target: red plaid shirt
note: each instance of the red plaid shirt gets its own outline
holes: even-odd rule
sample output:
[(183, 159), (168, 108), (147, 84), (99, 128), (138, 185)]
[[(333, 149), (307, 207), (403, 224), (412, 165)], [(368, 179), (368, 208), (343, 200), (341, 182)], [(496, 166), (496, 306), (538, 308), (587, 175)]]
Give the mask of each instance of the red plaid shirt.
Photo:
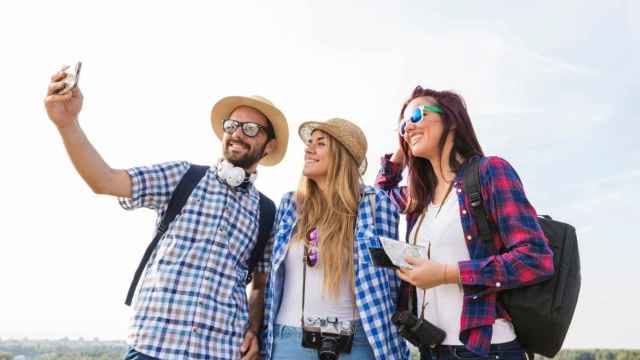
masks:
[[(464, 191), (462, 170), (457, 172), (453, 187), (458, 197), (465, 240), (471, 259), (459, 262), (460, 278), (463, 286), (464, 298), (462, 308), (460, 341), (471, 351), (484, 356), (488, 353), (492, 336), (492, 326), (496, 318), (510, 319), (509, 315), (497, 300), (497, 291), (529, 285), (549, 278), (553, 273), (553, 254), (537, 220), (537, 213), (526, 198), (520, 179), (511, 165), (506, 161), (497, 157), (483, 157), (480, 161), (480, 180), (483, 204), (491, 222), (496, 225), (497, 231), (493, 233), (493, 248), (498, 249), (499, 256), (480, 238), (470, 205), (469, 197)], [(383, 157), (380, 171), (376, 180), (376, 186), (384, 189), (402, 213), (406, 207), (408, 192), (406, 186), (398, 187), (402, 177), (402, 170), (398, 164), (391, 162), (389, 153)], [(407, 239), (419, 215), (418, 213), (410, 213), (405, 215), (407, 220)]]

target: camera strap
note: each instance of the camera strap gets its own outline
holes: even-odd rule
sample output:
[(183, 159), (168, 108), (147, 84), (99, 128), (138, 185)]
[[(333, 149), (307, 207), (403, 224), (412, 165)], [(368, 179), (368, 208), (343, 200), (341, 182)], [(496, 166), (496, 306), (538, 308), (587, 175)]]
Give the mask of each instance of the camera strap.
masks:
[(305, 304), (306, 282), (306, 273), (307, 267), (306, 263), (308, 255), (308, 247), (306, 243), (304, 245), (304, 255), (302, 259), (303, 265), (303, 277), (302, 298), (302, 302), (301, 323), (301, 327), (304, 327), (304, 312)]
[[(416, 225), (416, 230), (414, 234), (413, 241), (413, 242), (414, 247), (417, 243), (417, 238), (422, 224), (426, 215), (426, 209), (425, 209), (420, 216)], [(423, 289), (423, 297), (421, 307), (420, 315), (420, 319), (424, 319), (424, 312), (427, 305), (426, 298), (426, 289)], [(427, 258), (430, 259), (431, 242), (429, 240), (427, 251)]]

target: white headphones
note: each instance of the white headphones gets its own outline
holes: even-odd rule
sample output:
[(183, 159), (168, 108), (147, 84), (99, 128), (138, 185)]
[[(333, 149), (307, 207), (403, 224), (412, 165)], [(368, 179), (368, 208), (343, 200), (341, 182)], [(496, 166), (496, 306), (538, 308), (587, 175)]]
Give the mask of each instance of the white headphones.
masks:
[(221, 159), (216, 166), (217, 176), (222, 180), (226, 182), (229, 186), (233, 187), (237, 187), (246, 182), (254, 183), (257, 177), (257, 173), (252, 173), (250, 174), (243, 168), (235, 166), (228, 161), (223, 159)]

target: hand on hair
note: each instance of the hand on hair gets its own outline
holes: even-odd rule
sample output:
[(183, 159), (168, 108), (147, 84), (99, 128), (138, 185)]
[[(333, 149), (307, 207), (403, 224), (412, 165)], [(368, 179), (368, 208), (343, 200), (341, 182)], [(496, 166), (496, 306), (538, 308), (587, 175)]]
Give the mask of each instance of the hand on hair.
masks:
[(401, 147), (398, 147), (398, 148), (393, 154), (390, 159), (391, 162), (401, 165), (402, 168), (406, 167), (405, 166), (404, 159), (404, 155), (403, 151)]

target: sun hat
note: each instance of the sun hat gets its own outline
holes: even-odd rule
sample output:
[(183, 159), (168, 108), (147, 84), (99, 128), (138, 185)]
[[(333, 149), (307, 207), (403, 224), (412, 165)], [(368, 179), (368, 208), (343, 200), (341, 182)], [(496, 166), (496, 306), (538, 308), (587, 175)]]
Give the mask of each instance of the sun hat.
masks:
[(277, 146), (271, 153), (260, 160), (260, 164), (266, 166), (272, 166), (278, 164), (283, 158), (287, 150), (289, 133), (288, 132), (288, 125), (284, 115), (272, 102), (265, 98), (257, 95), (247, 97), (243, 96), (231, 96), (225, 97), (218, 101), (213, 107), (211, 113), (211, 122), (214, 132), (220, 140), (224, 136), (223, 121), (228, 118), (233, 111), (237, 108), (243, 106), (251, 107), (262, 113), (268, 120), (271, 124), (277, 141)]
[(365, 134), (357, 125), (350, 121), (339, 118), (333, 118), (323, 122), (319, 121), (308, 121), (301, 124), (298, 130), (299, 135), (306, 144), (315, 130), (319, 130), (328, 134), (337, 140), (355, 160), (359, 167), (360, 174), (362, 175), (366, 172), (367, 164), (366, 154), (367, 148), (367, 142)]

